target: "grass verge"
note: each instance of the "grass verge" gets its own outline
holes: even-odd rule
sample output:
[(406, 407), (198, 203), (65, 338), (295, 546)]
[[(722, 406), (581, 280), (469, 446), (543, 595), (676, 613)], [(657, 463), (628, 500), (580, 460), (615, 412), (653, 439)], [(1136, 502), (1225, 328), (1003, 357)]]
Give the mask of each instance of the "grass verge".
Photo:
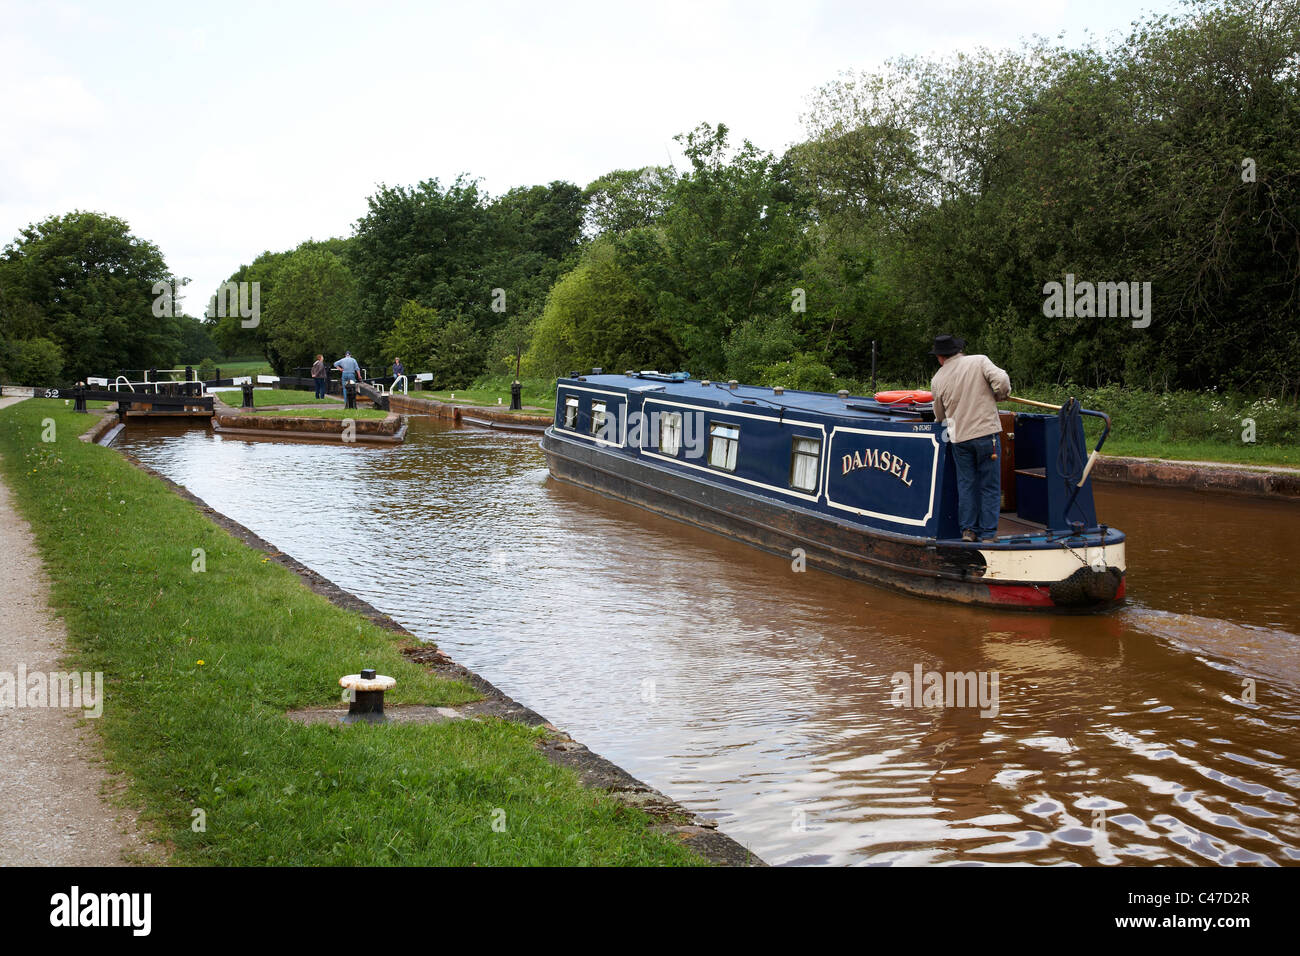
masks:
[[(323, 406), (340, 405), (339, 399), (333, 398), (316, 399), (314, 391), (304, 390), (255, 388), (253, 392), (254, 407), (293, 404), (318, 404)], [(216, 393), (226, 404), (237, 407), (242, 404), (242, 390), (238, 388), (216, 390)]]
[[(700, 859), (668, 838), (646, 830), (647, 816), (583, 789), (572, 773), (552, 765), (534, 748), (539, 731), (497, 721), (375, 727), (302, 726), (284, 717), (285, 710), (337, 702), (339, 676), (369, 665), (398, 679), (390, 701), (456, 705), (477, 696), (462, 683), (440, 680), (402, 657), (396, 637), (308, 590), (295, 575), (210, 522), (191, 504), (111, 450), (77, 441), (86, 421), (56, 401), (32, 399), (0, 411), (0, 466), (21, 511), (31, 523), (52, 584), (52, 603), (65, 620), (70, 638), (69, 667), (105, 674), (106, 698), (98, 727), (113, 768), (127, 772), (131, 797), (171, 850), (173, 863), (216, 865), (497, 865), (694, 864)], [(42, 443), (42, 418), (56, 422), (57, 442)]]
[(346, 409), (342, 407), (332, 408), (295, 408), (254, 410), (254, 414), (261, 417), (288, 417), (341, 419), (345, 418), (360, 419), (383, 419), (390, 413), (379, 409), (368, 408)]
[[(508, 410), (511, 398), (511, 380), (507, 377), (496, 376), (480, 379), (471, 388), (412, 393), (412, 396), (430, 398), (444, 402), (453, 402), (457, 404), (498, 407), (502, 410)], [(549, 381), (528, 379), (522, 381), (521, 399), (524, 406), (533, 406), (533, 410), (525, 410), (526, 415), (534, 410), (536, 414), (553, 417), (555, 404), (555, 381)]]

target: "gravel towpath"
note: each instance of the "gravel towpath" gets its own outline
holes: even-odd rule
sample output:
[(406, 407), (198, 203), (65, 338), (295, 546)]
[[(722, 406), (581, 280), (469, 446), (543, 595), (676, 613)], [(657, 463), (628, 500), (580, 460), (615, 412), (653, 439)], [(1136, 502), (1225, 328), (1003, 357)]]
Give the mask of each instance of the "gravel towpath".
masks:
[[(139, 838), (132, 815), (116, 808), (106, 795), (117, 787), (101, 763), (94, 731), (82, 710), (53, 707), (17, 707), (0, 693), (0, 865), (94, 866), (146, 863), (153, 850)], [(0, 480), (0, 558), (5, 566), (0, 578), (0, 681), (15, 681), (23, 668), (28, 675), (45, 675), (62, 670), (67, 637), (63, 622), (48, 608), (49, 585), (28, 522), (15, 512), (8, 486)], [(17, 399), (0, 399), (1, 409)]]

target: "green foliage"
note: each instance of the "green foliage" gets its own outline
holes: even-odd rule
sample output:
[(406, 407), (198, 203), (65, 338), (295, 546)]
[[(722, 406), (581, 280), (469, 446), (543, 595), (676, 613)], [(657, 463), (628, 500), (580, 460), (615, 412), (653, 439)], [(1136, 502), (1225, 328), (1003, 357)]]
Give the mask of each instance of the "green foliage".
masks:
[[(1198, 0), (1177, 16), (1155, 16), (1136, 23), (1129, 38), (1102, 49), (1068, 49), (1040, 41), (1021, 50), (895, 61), (880, 71), (837, 81), (820, 91), (810, 116), (811, 140), (797, 151), (823, 223), (872, 240), (885, 284), (900, 304), (898, 332), (916, 343), (939, 331), (955, 331), (996, 354), (1022, 382), (1078, 381), (1164, 388), (1224, 381), (1242, 387), (1300, 394), (1300, 174), (1300, 81), (1295, 52), (1300, 46), (1300, 6), (1294, 1), (1261, 5), (1248, 0)], [(1044, 285), (1069, 273), (1081, 280), (1151, 282), (1151, 327), (1135, 330), (1126, 317), (1044, 316)]]
[(734, 329), (725, 346), (726, 367), (730, 376), (745, 383), (768, 384), (764, 379), (765, 370), (788, 359), (796, 351), (798, 339), (793, 318), (783, 315), (772, 318), (755, 318), (743, 322)]
[[(331, 360), (348, 348), (360, 357), (369, 343), (358, 319), (359, 309), (355, 280), (349, 266), (349, 240), (332, 239), (323, 241), (308, 240), (289, 252), (263, 252), (250, 264), (242, 266), (225, 281), (229, 284), (258, 283), (261, 321), (247, 327), (237, 309), (226, 309), (228, 315), (208, 317), (213, 341), (226, 355), (263, 354), (275, 372), (283, 374), (296, 367), (309, 366), (318, 352)], [(277, 307), (277, 292), (282, 276), (287, 276), (287, 285)]]
[[(131, 234), (126, 221), (99, 213), (76, 211), (25, 227), (0, 255), (0, 339), (24, 340), (43, 339), (55, 343), (63, 354), (62, 368), (70, 379), (83, 379), (89, 375), (115, 374), (117, 370), (169, 366), (176, 360), (179, 344), (179, 325), (170, 315), (155, 315), (155, 282), (177, 286), (157, 246)], [(45, 352), (45, 369), (52, 353)]]
[(676, 179), (675, 169), (648, 166), (633, 170), (614, 170), (592, 181), (583, 192), (585, 203), (585, 230), (593, 236), (605, 233), (620, 233), (652, 225), (662, 217), (669, 205), (669, 192)]
[(317, 353), (331, 356), (331, 362), (350, 347), (349, 330), (355, 311), (355, 281), (343, 260), (333, 252), (300, 248), (285, 258), (279, 265), (272, 290), (264, 293), (261, 323), (265, 327), (262, 331), (273, 355), (278, 359), (277, 371), (283, 373), (296, 367), (311, 366)]
[(216, 377), (217, 366), (211, 357), (204, 357), (197, 367), (196, 373), (201, 381), (210, 381)]
[(62, 380), (64, 361), (62, 350), (58, 344), (50, 339), (38, 337), (7, 343), (3, 365), (5, 379), (10, 382), (34, 386), (46, 386), (59, 384)]
[(389, 367), (394, 357), (401, 357), (409, 376), (422, 372), (433, 372), (433, 386), (437, 388), (463, 387), (471, 383), (482, 368), (482, 338), (467, 318), (457, 316), (444, 320), (436, 310), (424, 307), (413, 300), (402, 304), (394, 328), (384, 339), (384, 366)]
[(827, 392), (837, 390), (836, 379), (831, 369), (815, 356), (801, 352), (795, 354), (791, 359), (772, 364), (761, 371), (758, 384), (774, 386), (778, 385), (788, 388), (808, 391)]
[[(217, 346), (231, 353), (256, 349), (281, 370), (305, 350), (325, 349), (337, 328), (365, 365), (385, 368), (395, 354), (459, 387), (483, 375), (515, 374), (515, 355), (523, 349), (530, 376), (551, 376), (586, 367), (686, 369), (701, 377), (817, 383), (866, 381), (876, 343), (880, 379), (922, 386), (935, 370), (927, 349), (934, 334), (954, 331), (1028, 385), (1069, 381), (1157, 390), (1215, 385), (1296, 398), (1300, 389), (1300, 0), (1193, 0), (1177, 15), (1147, 17), (1106, 47), (1073, 48), (1041, 39), (1017, 49), (898, 59), (877, 70), (844, 76), (815, 93), (807, 119), (808, 137), (778, 158), (745, 141), (735, 146), (726, 125), (701, 125), (679, 136), (687, 168), (612, 169), (582, 189), (563, 181), (517, 188), (493, 199), (468, 178), (376, 190), (351, 239), (305, 244), (292, 252), (265, 253), (231, 279), (259, 282), (272, 321), (249, 331), (226, 319), (211, 330)], [(1045, 285), (1069, 274), (1082, 282), (1151, 283), (1150, 326), (1133, 328), (1135, 316), (1045, 315)], [(356, 279), (356, 296), (330, 297), (337, 308), (276, 306), (278, 285), (309, 248), (341, 259)], [(12, 290), (0, 259), (0, 337), (37, 336), (44, 313)], [(294, 273), (298, 298), (322, 270)]]
[(478, 333), (468, 319), (457, 316), (447, 321), (435, 331), (433, 343), (433, 385), (444, 388), (465, 387), (473, 381), (482, 367), (482, 349)]
[(671, 323), (658, 313), (648, 293), (649, 278), (663, 263), (663, 252), (652, 232), (638, 229), (627, 236), (598, 240), (590, 247), (577, 267), (555, 283), (537, 324), (525, 366), (531, 375), (555, 377), (576, 368), (675, 368), (683, 355)]
[(395, 323), (383, 340), (384, 365), (391, 365), (392, 358), (401, 357), (409, 374), (431, 370), (435, 360), (436, 350), (436, 333), (440, 325), (440, 321), (437, 310), (422, 306), (417, 302), (409, 300), (401, 305)]
[(779, 161), (746, 141), (732, 154), (728, 147), (728, 128), (721, 124), (714, 127), (702, 125), (678, 138), (692, 167), (671, 188), (671, 205), (662, 218), (663, 267), (656, 272), (655, 314), (670, 319), (686, 353), (702, 374), (719, 374), (725, 366), (724, 344), (734, 326), (757, 315), (776, 315), (789, 311), (799, 269), (807, 254), (807, 205), (791, 181), (787, 160)]

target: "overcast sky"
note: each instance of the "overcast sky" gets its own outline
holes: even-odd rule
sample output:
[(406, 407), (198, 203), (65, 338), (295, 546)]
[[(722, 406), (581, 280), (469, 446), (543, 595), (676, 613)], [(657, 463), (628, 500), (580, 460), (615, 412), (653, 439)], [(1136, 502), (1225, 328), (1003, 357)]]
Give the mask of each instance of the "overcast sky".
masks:
[(306, 239), (349, 235), (376, 183), (411, 184), (434, 176), (446, 184), (465, 171), (491, 192), (563, 178), (581, 185), (612, 169), (682, 161), (672, 136), (702, 122), (726, 122), (734, 134), (775, 152), (800, 139), (808, 94), (843, 71), (870, 68), (893, 56), (1012, 46), (1033, 34), (1106, 38), (1146, 12), (1176, 10), (1176, 0), (901, 0), (893, 2), (602, 2), (478, 0), (466, 3), (16, 3), (0, 2), (0, 246), (27, 224), (80, 208), (127, 219), (135, 235), (157, 242), (174, 273), (192, 278), (184, 307), (197, 315), (218, 282), (263, 251), (289, 249)]

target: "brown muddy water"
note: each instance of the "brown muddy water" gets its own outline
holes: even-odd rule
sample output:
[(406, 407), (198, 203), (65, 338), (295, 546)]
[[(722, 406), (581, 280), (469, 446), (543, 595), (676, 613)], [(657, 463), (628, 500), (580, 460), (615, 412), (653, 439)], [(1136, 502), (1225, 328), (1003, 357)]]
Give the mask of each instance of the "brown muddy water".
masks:
[[(204, 430), (132, 425), (118, 443), (280, 548), (381, 609), (602, 754), (683, 803), (773, 864), (1300, 864), (1300, 596), (1300, 505), (1107, 485), (1098, 489), (1098, 513), (1128, 534), (1129, 606), (1103, 617), (1042, 617), (973, 609), (896, 594), (819, 572), (795, 573), (790, 562), (549, 479), (536, 437), (454, 428), (412, 417), (409, 441), (394, 449), (217, 438)], [(995, 707), (905, 706), (892, 675), (969, 672), (998, 681)]]

